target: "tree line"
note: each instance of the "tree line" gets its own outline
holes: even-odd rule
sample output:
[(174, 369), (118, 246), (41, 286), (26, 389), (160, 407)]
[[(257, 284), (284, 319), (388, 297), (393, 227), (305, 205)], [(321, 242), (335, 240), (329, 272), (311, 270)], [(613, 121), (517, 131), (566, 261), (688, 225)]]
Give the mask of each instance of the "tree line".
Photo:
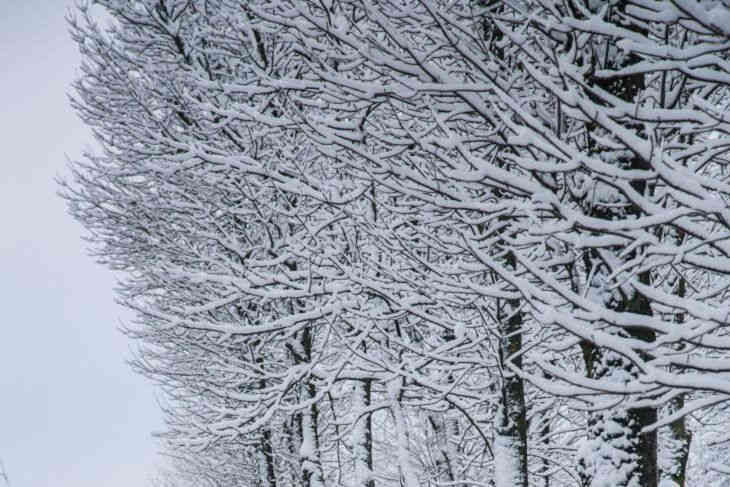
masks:
[[(729, 483), (724, 426), (730, 393), (730, 226), (728, 160), (730, 145), (730, 5), (720, 0), (95, 0), (68, 18), (83, 59), (71, 102), (101, 147), (74, 162), (61, 190), (73, 216), (87, 228), (95, 258), (122, 275), (117, 296), (137, 317), (124, 331), (140, 346), (133, 367), (163, 390), (166, 431), (159, 433), (174, 468), (159, 480), (162, 485), (289, 487), (375, 486), (684, 486)], [(96, 8), (103, 8), (110, 22), (97, 21)]]

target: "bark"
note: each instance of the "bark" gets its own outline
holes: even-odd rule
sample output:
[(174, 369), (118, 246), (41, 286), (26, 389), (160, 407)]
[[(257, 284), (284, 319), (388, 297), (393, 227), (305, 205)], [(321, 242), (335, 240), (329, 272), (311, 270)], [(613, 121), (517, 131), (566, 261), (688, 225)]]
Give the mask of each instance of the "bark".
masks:
[(353, 392), (352, 401), (353, 409), (357, 415), (362, 415), (357, 418), (353, 431), (353, 453), (356, 485), (364, 487), (375, 487), (375, 481), (373, 477), (372, 427), (372, 417), (370, 413), (365, 414), (361, 413), (371, 405), (371, 396), (372, 384), (370, 380), (364, 380), (360, 381), (356, 381)]
[(275, 466), (274, 454), (272, 446), (272, 439), (271, 430), (268, 428), (264, 428), (262, 434), (262, 438), (260, 450), (262, 464), (264, 465), (264, 471), (262, 476), (263, 482), (262, 482), (265, 487), (277, 487), (277, 480)]
[[(685, 418), (682, 417), (672, 422), (669, 426), (668, 437), (664, 445), (665, 457), (665, 463), (661, 472), (661, 478), (670, 480), (679, 487), (685, 487), (687, 480), (687, 468), (692, 436), (691, 431), (687, 428)], [(684, 407), (685, 397), (681, 395), (670, 402), (667, 408), (668, 415), (678, 411)]]
[[(510, 365), (520, 369), (522, 365), (522, 333), (523, 317), (520, 311), (520, 300), (514, 299), (498, 303), (498, 312), (500, 345), (498, 352), (502, 377), (501, 390), (501, 399), (495, 419), (494, 459), (495, 463), (495, 487), (528, 487), (527, 452), (527, 422), (523, 380), (511, 370)], [(501, 46), (504, 39), (504, 34), (490, 16), (485, 16), (482, 27), (485, 42), (496, 57), (503, 61), (510, 67), (514, 66), (515, 60), (509, 58)], [(516, 256), (510, 250), (506, 257), (506, 266), (517, 272)], [(509, 243), (501, 241), (502, 246), (509, 249)], [(495, 196), (501, 198), (501, 191), (497, 190)], [(497, 14), (502, 13), (504, 8), (498, 7)], [(480, 0), (478, 3), (485, 5), (489, 3)], [(500, 217), (499, 221), (504, 221), (507, 217)]]
[[(579, 460), (579, 472), (582, 486), (593, 486), (595, 481), (604, 482), (609, 478), (612, 485), (630, 487), (656, 487), (659, 480), (657, 458), (657, 432), (641, 433), (643, 429), (657, 421), (657, 410), (653, 408), (640, 408), (626, 409), (618, 407), (603, 410), (591, 415), (588, 420), (588, 438)], [(593, 379), (618, 382), (627, 382), (637, 379), (638, 373), (635, 366), (623, 357), (611, 352), (602, 351), (586, 341), (582, 346), (587, 376)], [(651, 309), (646, 298), (637, 293), (632, 296), (612, 303), (611, 307), (617, 311), (626, 311), (638, 314), (651, 314)], [(631, 337), (647, 341), (654, 340), (653, 334), (639, 330), (630, 330)], [(643, 282), (648, 282), (649, 278), (648, 274), (643, 274), (637, 278)]]
[[(657, 436), (655, 431), (642, 434), (641, 430), (657, 421), (657, 410), (653, 408), (620, 409), (611, 411), (603, 411), (589, 418), (589, 449), (583, 453), (591, 458), (581, 458), (580, 474), (583, 485), (593, 485), (593, 481), (605, 482), (604, 475), (611, 475), (615, 486), (657, 487), (658, 483), (657, 448)], [(589, 343), (583, 343), (582, 348), (588, 377), (616, 381), (629, 381), (638, 377), (638, 370), (624, 358), (612, 353), (605, 353)], [(635, 103), (645, 87), (644, 74), (631, 74), (609, 79), (594, 78), (592, 74), (587, 74), (587, 81), (630, 103)], [(647, 315), (653, 314), (648, 300), (637, 292), (618, 289), (606, 305), (615, 311)], [(592, 216), (609, 220), (637, 216), (641, 210), (630, 205), (623, 213), (608, 201), (592, 201)], [(599, 69), (620, 69), (639, 62), (640, 58), (633, 54), (623, 57), (607, 54), (603, 60), (594, 57), (590, 73)], [(649, 162), (635, 155), (615, 154), (613, 163), (634, 169), (648, 169)], [(610, 7), (612, 11), (609, 15), (619, 24), (628, 2), (622, 0)], [(645, 341), (654, 341), (654, 333), (637, 328), (627, 332), (633, 337)], [(605, 265), (594, 251), (586, 267), (589, 274), (598, 266)], [(643, 193), (648, 190), (644, 181), (636, 181), (631, 183), (636, 191)], [(650, 284), (650, 274), (644, 272), (636, 278), (644, 284)], [(589, 149), (594, 152), (611, 152), (590, 142)], [(644, 128), (639, 126), (628, 126), (639, 134), (644, 133)], [(638, 32), (643, 28), (632, 25), (627, 27)], [(602, 284), (587, 283), (598, 288)], [(626, 257), (635, 257), (635, 252)], [(602, 100), (593, 100), (600, 104)]]
[(284, 471), (291, 485), (303, 485), (300, 470), (299, 454), (298, 449), (301, 444), (301, 412), (296, 412), (289, 418), (285, 419), (282, 426), (284, 437), (286, 444), (286, 454), (287, 458), (286, 467)]
[[(321, 461), (319, 432), (318, 428), (319, 410), (317, 404), (313, 403), (302, 410), (299, 414), (299, 432), (301, 440), (298, 454), (302, 478), (304, 487), (324, 487), (324, 476)], [(287, 345), (295, 363), (311, 363), (312, 357), (313, 340), (311, 328), (305, 327), (296, 341)], [(309, 377), (302, 385), (304, 401), (308, 401), (316, 397), (316, 386)]]
[[(542, 461), (543, 487), (550, 487), (550, 481), (551, 479), (549, 474), (550, 468), (549, 462), (546, 453), (550, 450), (551, 442), (550, 436), (551, 430), (551, 416), (554, 411), (546, 410), (539, 415), (542, 423), (539, 433), (539, 437), (543, 445), (545, 452)], [(553, 376), (543, 371), (543, 375), (546, 380), (551, 380)]]
[[(495, 420), (495, 435), (494, 446), (496, 487), (528, 487), (527, 454), (527, 426), (523, 380), (511, 370), (509, 364), (517, 368), (522, 366), (521, 350), (522, 346), (522, 314), (519, 310), (520, 300), (507, 300), (500, 308), (500, 343), (499, 354), (502, 377), (501, 392), (501, 400)], [(509, 254), (507, 264), (516, 269), (514, 256)]]
[(324, 487), (324, 477), (320, 458), (318, 428), (317, 424), (318, 414), (318, 409), (316, 405), (312, 405), (303, 412), (302, 417), (302, 441), (299, 453), (301, 465), (302, 475), (305, 487)]
[[(686, 473), (692, 437), (691, 431), (687, 428), (686, 418), (683, 416), (670, 423), (663, 449), (666, 453), (664, 457), (666, 463), (661, 466), (660, 478), (670, 480), (680, 487), (684, 487), (686, 483)], [(685, 403), (685, 394), (680, 394), (667, 405), (666, 411), (669, 416), (682, 409)], [(686, 296), (686, 283), (683, 277), (679, 277), (676, 295), (682, 297)], [(679, 313), (676, 318), (677, 325), (681, 325), (685, 321), (684, 313)], [(684, 239), (681, 234), (679, 240)]]
[[(271, 429), (267, 426), (262, 429), (262, 436), (258, 454), (259, 467), (261, 470), (261, 485), (268, 487), (277, 487), (277, 482), (274, 453), (273, 450)], [(263, 370), (265, 364), (262, 356), (255, 359), (255, 363)], [(263, 391), (266, 387), (266, 381), (262, 378), (259, 382), (259, 388)], [(259, 344), (258, 340), (254, 342), (254, 347)]]
[[(658, 440), (656, 430), (641, 434), (641, 430), (657, 422), (657, 408), (646, 407), (642, 408), (629, 409), (629, 417), (634, 431), (638, 438), (639, 470), (639, 482), (642, 487), (657, 487), (659, 479), (659, 473), (657, 459)], [(646, 315), (652, 315), (649, 301), (637, 292), (628, 303), (627, 310), (634, 313)], [(631, 331), (632, 337), (647, 341), (653, 341), (655, 338), (653, 333), (639, 330)], [(638, 277), (642, 283), (649, 284), (650, 278), (647, 272)]]

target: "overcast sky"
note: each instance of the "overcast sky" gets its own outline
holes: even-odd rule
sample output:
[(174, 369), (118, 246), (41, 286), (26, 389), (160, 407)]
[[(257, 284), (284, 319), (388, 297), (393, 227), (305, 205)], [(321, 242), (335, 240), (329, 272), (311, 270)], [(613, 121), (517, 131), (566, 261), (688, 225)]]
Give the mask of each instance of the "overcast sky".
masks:
[(159, 461), (151, 431), (160, 429), (160, 419), (152, 387), (129, 370), (124, 361), (130, 357), (129, 344), (117, 328), (125, 313), (113, 303), (113, 277), (87, 256), (81, 239), (82, 229), (66, 214), (64, 204), (56, 195), (55, 176), (65, 174), (66, 155), (74, 159), (89, 142), (91, 137), (69, 108), (66, 95), (79, 62), (75, 47), (67, 33), (64, 16), (72, 0), (0, 0), (0, 206), (0, 453), (13, 487), (143, 487)]

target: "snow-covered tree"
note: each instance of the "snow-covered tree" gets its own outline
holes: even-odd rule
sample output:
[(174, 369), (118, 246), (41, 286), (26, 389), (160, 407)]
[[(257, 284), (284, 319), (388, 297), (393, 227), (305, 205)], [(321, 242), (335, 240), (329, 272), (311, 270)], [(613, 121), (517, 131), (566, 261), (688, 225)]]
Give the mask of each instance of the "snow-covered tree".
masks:
[[(74, 105), (96, 134), (104, 152), (74, 164), (75, 181), (64, 190), (73, 214), (89, 228), (98, 259), (125, 274), (119, 296), (139, 317), (128, 333), (143, 345), (135, 366), (160, 383), (169, 400), (167, 443), (185, 474), (225, 485), (486, 485), (656, 486), (661, 481), (689, 486), (691, 429), (703, 430), (702, 418), (722, 413), (730, 392), (727, 294), (730, 268), (730, 185), (727, 179), (730, 6), (716, 0), (249, 0), (102, 0), (114, 26), (104, 31), (89, 18), (71, 24), (85, 60)], [(712, 453), (713, 473), (723, 474)], [(708, 432), (708, 443), (726, 441)]]
[[(717, 2), (497, 2), (487, 5), (464, 2), (289, 2), (264, 4), (255, 11), (264, 22), (278, 24), (299, 48), (306, 67), (301, 86), (275, 81), (300, 103), (327, 94), (328, 118), (302, 124), (314, 144), (350, 163), (351, 173), (383, 189), (385, 209), (391, 193), (399, 194), (393, 214), (416, 213), (407, 225), (430, 225), (428, 250), (452, 252), (443, 263), (457, 268), (462, 261), (436, 237), (451, 232), (462, 239), (463, 258), (496, 275), (495, 288), (481, 291), (483, 298), (503, 299), (512, 287), (520, 292), (514, 299), (529, 321), (560, 336), (560, 342), (545, 341), (507, 362), (509, 372), (545, 385), (542, 374), (575, 387), (553, 386), (552, 391), (593, 403), (582, 464), (582, 481), (587, 484), (650, 485), (657, 484), (657, 407), (683, 397), (683, 407), (671, 419), (726, 398), (724, 343), (726, 239), (724, 163), (726, 119), (722, 108), (728, 82), (725, 57), (727, 5)], [(428, 285), (446, 292), (445, 271), (428, 274), (408, 291), (420, 296)], [(563, 357), (573, 349), (583, 354), (582, 371), (554, 365), (547, 358)], [(382, 236), (402, 242), (402, 253), (424, 262), (412, 249), (415, 239), (399, 229)], [(698, 388), (711, 396), (687, 402), (684, 394)], [(464, 267), (446, 286), (468, 283)], [(333, 61), (348, 60), (348, 70), (331, 68)], [(680, 450), (687, 452), (687, 435), (678, 434)], [(413, 294), (401, 300), (403, 308), (413, 307)], [(439, 222), (447, 222), (449, 230), (435, 230)], [(484, 227), (484, 236), (466, 229)], [(502, 408), (515, 403), (505, 396)]]
[[(311, 151), (286, 124), (275, 96), (245, 97), (212, 89), (201, 91), (201, 85), (251, 79), (257, 69), (279, 69), (273, 62), (282, 46), (249, 29), (243, 37), (239, 29), (246, 10), (240, 7), (238, 20), (221, 4), (194, 5), (189, 2), (104, 2), (115, 23), (106, 33), (89, 18), (72, 26), (85, 58), (84, 73), (77, 85), (79, 114), (96, 132), (104, 151), (75, 166), (76, 186), (65, 193), (73, 214), (89, 228), (100, 260), (127, 275), (119, 287), (122, 300), (139, 314), (138, 326), (130, 327), (129, 334), (143, 343), (137, 368), (159, 381), (170, 398), (169, 430), (164, 436), (172, 449), (200, 455), (224, 441), (231, 449), (256, 452), (248, 457), (262, 475), (262, 485), (276, 486), (276, 475), (293, 462), (307, 483), (321, 482), (317, 417), (322, 394), (316, 387), (329, 379), (313, 376), (314, 358), (331, 322), (322, 320), (340, 306), (324, 297), (337, 292), (337, 279), (322, 280), (318, 263), (301, 253), (311, 244), (314, 227), (333, 215), (303, 191), (284, 191), (277, 185), (302, 184), (295, 175), (317, 171), (306, 154)], [(296, 458), (280, 458), (274, 447), (290, 442)], [(273, 128), (259, 123), (246, 109), (272, 122)], [(224, 113), (235, 103), (237, 117)]]

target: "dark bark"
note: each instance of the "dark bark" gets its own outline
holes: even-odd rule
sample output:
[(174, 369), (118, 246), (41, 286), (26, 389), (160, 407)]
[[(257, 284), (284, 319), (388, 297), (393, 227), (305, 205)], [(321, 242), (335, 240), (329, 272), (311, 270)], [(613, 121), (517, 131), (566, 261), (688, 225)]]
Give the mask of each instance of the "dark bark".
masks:
[[(642, 487), (657, 487), (659, 478), (657, 460), (657, 431), (641, 434), (642, 430), (657, 421), (657, 408), (635, 408), (626, 410), (626, 416), (619, 415), (614, 419), (627, 430), (628, 438), (612, 438), (616, 445), (622, 445), (626, 453), (637, 458), (637, 472), (633, 472), (627, 479), (636, 478)], [(620, 58), (606, 56), (604, 60), (593, 58), (587, 77), (588, 82), (629, 103), (636, 103), (639, 96), (646, 87), (643, 74), (631, 74), (607, 79), (595, 78), (592, 73), (599, 69), (620, 69), (639, 62), (640, 58), (633, 54)], [(592, 343), (583, 342), (582, 347), (587, 376), (598, 379), (612, 374), (611, 367), (623, 368), (630, 376), (637, 377), (639, 371), (625, 359), (618, 357), (607, 358)], [(635, 291), (629, 293), (618, 289), (608, 306), (617, 311), (645, 315), (652, 315), (649, 299)], [(593, 202), (590, 216), (612, 220), (619, 218), (633, 218), (639, 216), (641, 210), (633, 205), (621, 209), (607, 202)], [(638, 155), (624, 153), (615, 153), (614, 163), (628, 169), (649, 169), (650, 163)], [(654, 333), (638, 327), (627, 331), (631, 337), (648, 342), (655, 340)], [(589, 430), (603, 439), (606, 433), (595, 416), (589, 419)], [(614, 11), (610, 15), (617, 24), (627, 5), (627, 1), (623, 0), (611, 7)], [(649, 190), (644, 181), (635, 181), (630, 184), (638, 192), (643, 193)], [(586, 268), (590, 273), (595, 265), (603, 265), (595, 252)], [(642, 136), (646, 136), (643, 126), (627, 123), (628, 128)], [(598, 147), (589, 142), (589, 151), (610, 154), (610, 148)], [(636, 277), (642, 284), (651, 284), (650, 274), (645, 272)], [(596, 104), (606, 104), (600, 97), (588, 94)], [(627, 25), (629, 29), (646, 34), (643, 30), (634, 25)], [(581, 481), (591, 483), (584, 471)], [(628, 258), (636, 257), (634, 251)], [(622, 250), (616, 248), (616, 254)]]
[[(517, 449), (514, 453), (519, 463), (518, 470), (515, 474), (514, 485), (527, 487), (528, 483), (527, 456), (527, 429), (526, 410), (523, 380), (511, 370), (510, 364), (518, 369), (522, 367), (522, 333), (523, 317), (520, 309), (520, 300), (516, 299), (506, 300), (500, 304), (499, 324), (500, 344), (499, 352), (500, 366), (502, 373), (501, 396), (501, 410), (495, 424), (496, 434), (509, 440), (509, 445)], [(516, 270), (516, 259), (510, 251), (507, 257), (507, 265), (511, 268)]]
[(268, 428), (264, 428), (262, 436), (262, 442), (261, 446), (265, 462), (266, 487), (277, 487), (277, 480), (276, 476), (274, 455), (272, 445), (272, 439), (271, 430)]
[[(686, 422), (686, 418), (682, 416), (673, 421), (669, 426), (668, 438), (666, 446), (668, 461), (668, 472), (661, 472), (661, 477), (668, 477), (680, 487), (684, 487), (686, 483), (686, 473), (692, 437), (692, 433), (687, 427)], [(671, 401), (667, 407), (669, 415), (682, 409), (685, 404), (685, 394), (680, 394)], [(686, 296), (686, 283), (685, 278), (679, 275), (676, 294), (680, 297)], [(684, 313), (679, 313), (676, 317), (676, 322), (679, 327), (684, 322), (685, 318)], [(677, 237), (679, 244), (683, 240), (684, 236), (680, 234)]]

